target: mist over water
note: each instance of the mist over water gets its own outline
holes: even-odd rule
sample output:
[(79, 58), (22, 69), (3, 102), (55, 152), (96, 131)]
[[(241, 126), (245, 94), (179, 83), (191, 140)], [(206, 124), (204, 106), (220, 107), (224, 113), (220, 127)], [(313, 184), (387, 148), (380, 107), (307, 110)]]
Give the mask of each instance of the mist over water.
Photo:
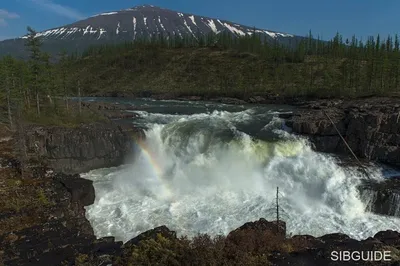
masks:
[[(193, 236), (198, 233), (225, 234), (247, 222), (261, 218), (274, 219), (274, 203), (277, 187), (279, 187), (282, 219), (286, 221), (288, 233), (320, 236), (327, 233), (342, 232), (358, 239), (369, 237), (381, 230), (391, 229), (400, 231), (400, 219), (375, 215), (365, 211), (367, 201), (361, 198), (357, 186), (364, 176), (355, 169), (339, 167), (336, 157), (313, 152), (308, 142), (287, 132), (277, 114), (290, 111), (285, 108), (272, 107), (256, 108), (244, 107), (240, 110), (230, 110), (223, 106), (214, 106), (210, 109), (205, 108), (195, 112), (161, 113), (149, 110), (135, 111), (141, 118), (133, 122), (147, 128), (145, 142), (135, 146), (134, 160), (121, 167), (91, 171), (82, 177), (94, 180), (96, 199), (94, 204), (86, 208), (86, 214), (97, 236), (114, 236), (119, 240), (126, 241), (145, 231), (164, 224), (179, 234)], [(370, 168), (370, 175), (378, 180), (382, 178), (377, 169)], [(186, 103), (188, 109), (194, 106)]]

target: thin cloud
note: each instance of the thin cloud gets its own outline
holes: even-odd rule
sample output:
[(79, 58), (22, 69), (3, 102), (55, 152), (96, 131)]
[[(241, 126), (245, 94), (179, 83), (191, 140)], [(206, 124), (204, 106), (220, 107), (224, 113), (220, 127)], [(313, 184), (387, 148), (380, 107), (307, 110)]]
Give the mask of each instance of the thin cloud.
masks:
[(29, 0), (32, 2), (38, 5), (43, 8), (53, 12), (57, 14), (71, 19), (75, 19), (79, 20), (85, 18), (85, 16), (78, 11), (72, 8), (55, 3), (49, 0)]
[(7, 20), (12, 19), (16, 19), (20, 17), (18, 14), (11, 12), (8, 11), (4, 9), (0, 9), (0, 27), (4, 27), (8, 25)]

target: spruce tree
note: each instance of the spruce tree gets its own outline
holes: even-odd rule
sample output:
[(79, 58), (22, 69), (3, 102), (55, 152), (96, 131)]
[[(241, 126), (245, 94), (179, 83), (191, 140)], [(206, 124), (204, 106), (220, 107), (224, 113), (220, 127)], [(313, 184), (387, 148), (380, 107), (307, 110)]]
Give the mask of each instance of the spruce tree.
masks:
[(27, 28), (28, 33), (26, 41), (26, 45), (30, 53), (31, 76), (32, 86), (36, 99), (36, 103), (37, 113), (40, 117), (40, 96), (41, 90), (39, 81), (41, 72), (41, 44), (42, 44), (40, 39), (37, 35), (36, 31), (30, 27)]

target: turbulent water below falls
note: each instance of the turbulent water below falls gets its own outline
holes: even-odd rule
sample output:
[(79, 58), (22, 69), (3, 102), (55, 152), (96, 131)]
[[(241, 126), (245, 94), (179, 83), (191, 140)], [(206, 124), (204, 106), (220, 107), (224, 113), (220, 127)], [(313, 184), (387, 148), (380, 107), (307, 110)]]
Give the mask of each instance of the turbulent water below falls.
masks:
[[(273, 106), (265, 107), (234, 107), (201, 103), (189, 103), (144, 101), (134, 104), (140, 107), (140, 118), (130, 122), (146, 128), (146, 142), (135, 145), (135, 153), (131, 161), (122, 167), (94, 170), (81, 176), (93, 180), (96, 192), (96, 199), (93, 205), (86, 207), (86, 215), (98, 237), (115, 236), (117, 240), (126, 241), (145, 231), (164, 224), (181, 235), (193, 236), (199, 233), (207, 233), (212, 235), (225, 234), (247, 222), (261, 218), (274, 219), (274, 204), (277, 186), (280, 190), (280, 203), (282, 219), (287, 221), (287, 233), (320, 236), (328, 233), (341, 232), (358, 239), (368, 238), (381, 230), (390, 229), (400, 231), (400, 219), (376, 215), (366, 211), (367, 202), (361, 197), (357, 187), (365, 176), (355, 169), (340, 167), (338, 159), (332, 156), (314, 152), (306, 140), (290, 134), (277, 115), (291, 110), (286, 107)], [(370, 176), (379, 180), (382, 176), (377, 168), (369, 168)]]

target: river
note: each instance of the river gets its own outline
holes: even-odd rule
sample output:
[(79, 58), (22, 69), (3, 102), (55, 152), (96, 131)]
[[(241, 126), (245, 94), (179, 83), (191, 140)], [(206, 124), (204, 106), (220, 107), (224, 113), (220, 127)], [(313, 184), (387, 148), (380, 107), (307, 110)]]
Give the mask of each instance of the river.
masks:
[[(379, 231), (390, 229), (400, 231), (400, 218), (381, 216), (366, 211), (366, 199), (361, 197), (357, 187), (366, 176), (354, 167), (341, 165), (338, 157), (313, 151), (307, 139), (292, 134), (277, 115), (293, 111), (293, 107), (268, 105), (260, 106), (250, 105), (234, 106), (215, 103), (143, 100), (118, 100), (122, 103), (129, 103), (138, 109), (133, 111), (140, 117), (127, 122), (146, 129), (146, 140), (135, 144), (133, 156), (122, 167), (94, 170), (81, 176), (94, 181), (96, 195), (95, 204), (86, 207), (86, 215), (98, 237), (113, 236), (118, 240), (126, 241), (145, 231), (164, 224), (181, 235), (193, 236), (199, 233), (207, 233), (211, 235), (225, 234), (247, 222), (262, 218), (275, 219), (275, 207), (276, 187), (280, 190), (279, 196), (282, 219), (287, 222), (287, 232), (293, 234), (307, 234), (315, 236), (340, 232), (357, 239), (362, 239), (372, 236)], [(367, 174), (375, 180), (383, 180), (380, 168), (371, 166)]]

